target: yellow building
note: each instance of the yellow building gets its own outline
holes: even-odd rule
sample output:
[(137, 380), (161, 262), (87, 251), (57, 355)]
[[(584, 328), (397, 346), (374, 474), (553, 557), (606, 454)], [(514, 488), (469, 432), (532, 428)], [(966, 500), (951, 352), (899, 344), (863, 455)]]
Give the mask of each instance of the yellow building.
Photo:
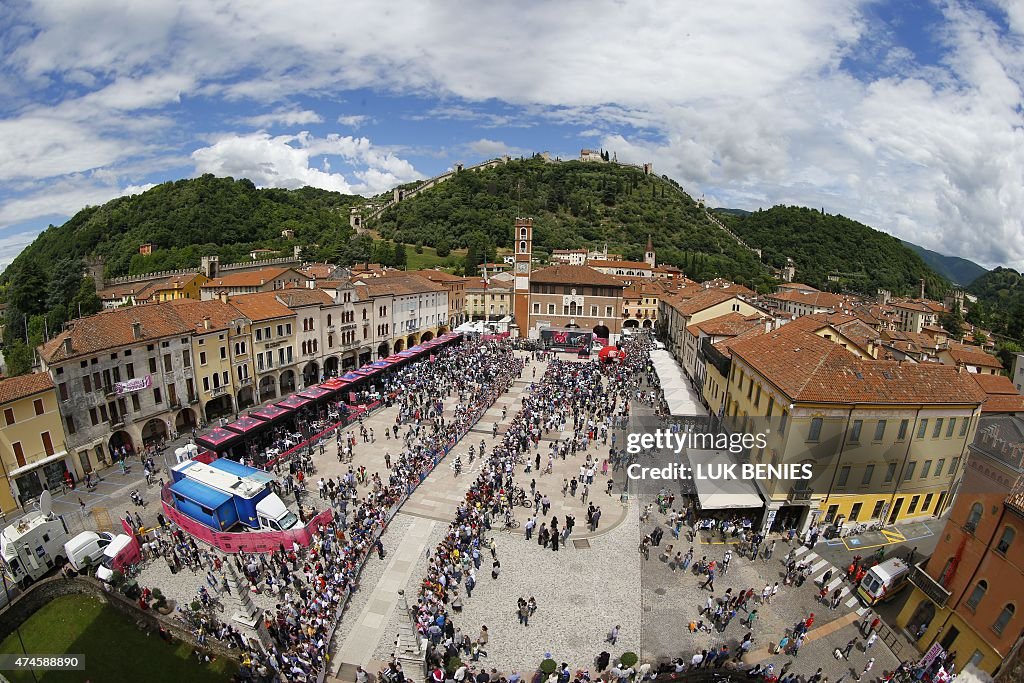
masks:
[(60, 491), (65, 478), (65, 473), (70, 472), (76, 482), (84, 475), (83, 465), (92, 471), (91, 463), (76, 463), (66, 450), (64, 426), (59, 409), (56, 389), (50, 376), (45, 373), (34, 373), (0, 381), (0, 463), (8, 486), (0, 487), (0, 510), (9, 513), (38, 497), (43, 490)]
[(465, 287), (465, 320), (482, 320), (486, 318), (492, 321), (497, 321), (508, 315), (512, 315), (512, 283), (492, 276), (486, 286), (482, 279), (469, 280)]
[(724, 396), (724, 423), (730, 431), (765, 435), (766, 446), (749, 450), (751, 463), (776, 465), (809, 465), (812, 474), (808, 479), (773, 477), (758, 480), (775, 527), (804, 529), (811, 524), (879, 520), (889, 523), (925, 515), (939, 515), (949, 504), (951, 486), (958, 477), (969, 444), (973, 439), (985, 395), (965, 370), (938, 364), (918, 364), (874, 360), (832, 327), (789, 323), (778, 330), (732, 343), (729, 377)]

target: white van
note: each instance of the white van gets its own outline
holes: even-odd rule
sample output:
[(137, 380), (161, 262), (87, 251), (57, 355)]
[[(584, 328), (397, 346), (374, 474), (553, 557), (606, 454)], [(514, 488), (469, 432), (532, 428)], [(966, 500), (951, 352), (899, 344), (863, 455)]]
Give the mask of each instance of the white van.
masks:
[(115, 570), (120, 570), (119, 561), (119, 556), (127, 547), (133, 543), (134, 539), (126, 534), (119, 534), (108, 544), (103, 553), (102, 561), (96, 571), (96, 577), (102, 581), (109, 582)]
[(891, 599), (908, 584), (910, 566), (900, 558), (891, 558), (871, 568), (863, 578), (858, 589), (858, 596), (862, 603), (869, 607), (879, 602), (884, 602)]
[(68, 562), (76, 571), (81, 572), (91, 564), (99, 563), (102, 559), (104, 550), (114, 538), (113, 534), (106, 532), (97, 533), (90, 531), (83, 531), (63, 545)]

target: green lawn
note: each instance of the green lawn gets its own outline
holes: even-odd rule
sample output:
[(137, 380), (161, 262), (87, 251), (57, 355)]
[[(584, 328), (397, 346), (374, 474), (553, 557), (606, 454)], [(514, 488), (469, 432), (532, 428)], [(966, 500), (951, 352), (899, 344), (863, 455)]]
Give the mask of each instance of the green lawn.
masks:
[[(33, 654), (85, 654), (86, 671), (36, 672), (40, 683), (131, 681), (154, 683), (186, 681), (190, 683), (224, 683), (234, 670), (233, 662), (220, 658), (208, 666), (201, 665), (191, 656), (192, 648), (181, 642), (169, 645), (155, 635), (147, 636), (138, 630), (133, 623), (113, 608), (85, 595), (70, 595), (60, 597), (45, 605), (20, 627), (26, 651)], [(0, 652), (22, 654), (21, 646), (16, 632), (0, 643)], [(33, 679), (30, 672), (3, 672), (14, 683), (31, 683)]]
[[(407, 244), (406, 247), (407, 263), (407, 267), (409, 271), (431, 268), (438, 266), (444, 266), (446, 260), (450, 257), (439, 257), (436, 252), (436, 248), (424, 246), (422, 254), (417, 254), (415, 250), (415, 245)], [(457, 258), (465, 257), (466, 249), (453, 249), (450, 253)]]

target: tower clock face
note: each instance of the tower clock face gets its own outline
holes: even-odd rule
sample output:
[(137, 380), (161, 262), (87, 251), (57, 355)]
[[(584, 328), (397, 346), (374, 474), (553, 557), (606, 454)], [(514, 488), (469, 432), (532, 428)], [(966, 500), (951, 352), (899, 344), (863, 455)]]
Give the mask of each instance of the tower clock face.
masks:
[(516, 262), (516, 272), (524, 274), (528, 272), (529, 267), (529, 263), (525, 262)]

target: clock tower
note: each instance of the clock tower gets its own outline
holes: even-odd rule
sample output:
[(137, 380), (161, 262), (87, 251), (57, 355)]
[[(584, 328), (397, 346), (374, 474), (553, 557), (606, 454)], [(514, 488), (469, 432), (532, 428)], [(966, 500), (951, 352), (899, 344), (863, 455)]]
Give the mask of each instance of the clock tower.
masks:
[(515, 222), (513, 239), (514, 255), (514, 318), (519, 331), (519, 337), (527, 338), (529, 333), (530, 295), (530, 282), (532, 251), (532, 218), (517, 218)]

